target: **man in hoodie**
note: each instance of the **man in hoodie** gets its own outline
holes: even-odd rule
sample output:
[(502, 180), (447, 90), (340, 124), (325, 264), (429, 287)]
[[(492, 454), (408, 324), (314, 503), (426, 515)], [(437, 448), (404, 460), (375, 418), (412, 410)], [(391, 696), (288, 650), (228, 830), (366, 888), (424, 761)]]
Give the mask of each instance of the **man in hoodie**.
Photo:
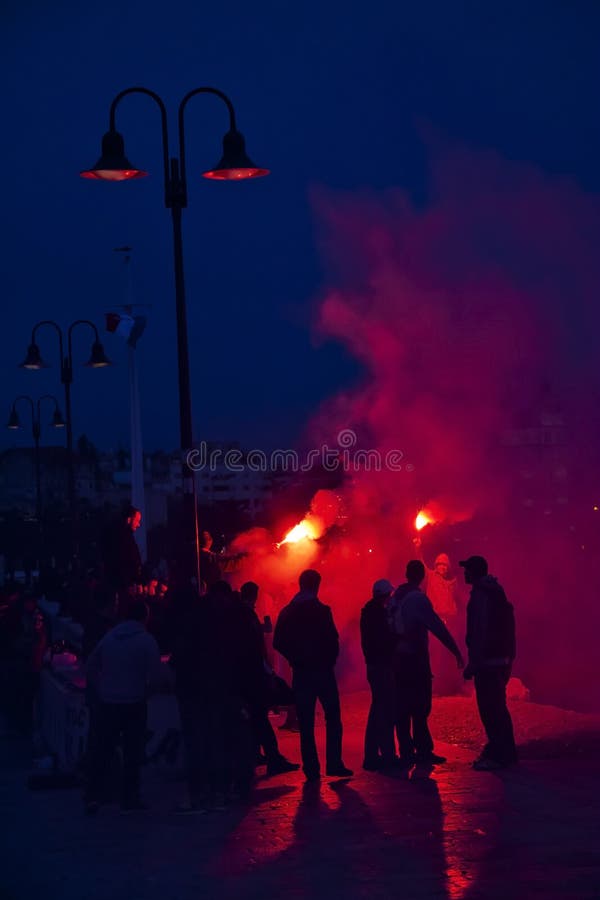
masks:
[(429, 631), (455, 656), (459, 670), (464, 666), (463, 658), (454, 639), (434, 609), (428, 597), (420, 588), (426, 573), (423, 561), (413, 560), (408, 563), (406, 570), (407, 582), (397, 589), (390, 604), (390, 620), (397, 639), (394, 663), (396, 686), (396, 723), (401, 759), (407, 763), (414, 761), (432, 764), (447, 762), (445, 758), (433, 753), (433, 742), (427, 722), (432, 706), (432, 677), (429, 654)]
[(396, 764), (394, 737), (395, 697), (394, 668), (393, 663), (396, 638), (390, 627), (386, 608), (394, 591), (393, 585), (384, 578), (375, 582), (373, 586), (372, 597), (362, 609), (360, 621), (361, 644), (367, 668), (367, 677), (371, 690), (372, 697), (365, 734), (363, 769), (369, 771), (387, 770)]
[(474, 678), (477, 703), (481, 720), (487, 735), (488, 741), (480, 756), (472, 765), (479, 770), (495, 770), (514, 764), (517, 760), (512, 721), (506, 702), (506, 690), (516, 652), (514, 611), (497, 579), (489, 575), (487, 561), (482, 556), (472, 556), (459, 564), (465, 569), (465, 582), (471, 585), (470, 599), (467, 608), (467, 630), (468, 664), (464, 671), (464, 679)]
[(93, 813), (98, 810), (103, 791), (107, 768), (119, 738), (122, 742), (123, 758), (121, 805), (124, 810), (144, 809), (140, 794), (140, 769), (143, 761), (147, 711), (146, 699), (149, 692), (160, 684), (160, 652), (155, 639), (145, 631), (149, 610), (142, 600), (132, 600), (124, 621), (109, 631), (92, 652), (87, 663), (87, 678), (97, 697), (95, 745), (90, 749), (89, 776), (85, 800), (87, 812)]
[(288, 605), (281, 610), (275, 629), (273, 646), (291, 665), (293, 672), (292, 684), (296, 698), (296, 706), (299, 723), (303, 768), (307, 781), (317, 781), (320, 776), (320, 765), (315, 742), (314, 727), (316, 700), (320, 702), (325, 714), (326, 726), (326, 771), (329, 776), (348, 777), (354, 774), (342, 762), (342, 726), (339, 697), (334, 667), (339, 653), (339, 639), (330, 608), (317, 599), (322, 576), (314, 570), (304, 570), (299, 579), (300, 590)]

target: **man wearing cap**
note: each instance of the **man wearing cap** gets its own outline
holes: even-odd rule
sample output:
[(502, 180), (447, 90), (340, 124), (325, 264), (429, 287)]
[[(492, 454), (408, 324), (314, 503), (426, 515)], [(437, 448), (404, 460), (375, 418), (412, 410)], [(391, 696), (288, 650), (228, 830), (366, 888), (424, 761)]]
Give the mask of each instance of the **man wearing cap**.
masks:
[(464, 664), (461, 653), (454, 639), (434, 609), (428, 597), (420, 588), (426, 574), (423, 561), (411, 559), (406, 568), (407, 583), (397, 589), (390, 604), (390, 621), (397, 638), (394, 660), (394, 668), (396, 688), (396, 723), (401, 759), (407, 763), (414, 761), (433, 764), (446, 762), (445, 758), (433, 752), (433, 743), (427, 721), (432, 705), (432, 676), (429, 655), (429, 632), (439, 639), (456, 659), (459, 668), (463, 668)]
[(488, 563), (484, 557), (472, 556), (459, 563), (465, 569), (465, 582), (471, 585), (470, 599), (467, 608), (467, 632), (468, 664), (464, 671), (465, 679), (474, 678), (478, 709), (488, 740), (480, 756), (473, 764), (475, 769), (486, 771), (499, 769), (514, 764), (517, 760), (512, 721), (506, 702), (506, 689), (516, 652), (514, 611), (497, 579), (488, 574)]
[(393, 659), (396, 639), (389, 625), (386, 607), (394, 590), (393, 585), (384, 578), (373, 583), (372, 597), (362, 609), (360, 621), (361, 644), (367, 668), (367, 676), (372, 696), (365, 735), (363, 768), (369, 771), (385, 770), (395, 765), (394, 725), (395, 703)]

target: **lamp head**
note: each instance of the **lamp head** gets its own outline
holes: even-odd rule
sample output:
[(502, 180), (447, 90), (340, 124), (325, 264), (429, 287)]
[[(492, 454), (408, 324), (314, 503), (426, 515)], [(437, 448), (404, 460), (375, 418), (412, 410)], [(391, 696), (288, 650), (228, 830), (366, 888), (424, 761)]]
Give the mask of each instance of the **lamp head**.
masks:
[(123, 136), (115, 131), (109, 131), (102, 137), (102, 148), (100, 157), (92, 168), (80, 172), (80, 176), (87, 179), (93, 179), (107, 181), (117, 181), (130, 180), (146, 176), (147, 172), (135, 168), (125, 156)]
[(37, 344), (34, 342), (29, 345), (25, 360), (20, 365), (20, 367), (32, 370), (37, 370), (48, 367), (46, 363), (42, 360), (40, 350)]
[(204, 177), (216, 180), (241, 180), (268, 175), (268, 169), (258, 167), (247, 155), (245, 147), (245, 139), (240, 132), (235, 129), (227, 132), (223, 139), (223, 155), (220, 161), (210, 170), (203, 173)]
[(65, 427), (65, 422), (62, 415), (60, 410), (57, 405), (53, 414), (52, 423), (52, 427), (57, 428), (61, 428)]
[(97, 340), (93, 343), (90, 359), (85, 365), (92, 368), (99, 368), (108, 366), (112, 364), (108, 357), (106, 355), (102, 343)]
[(7, 428), (12, 430), (16, 430), (20, 428), (20, 423), (18, 415), (15, 406), (13, 406), (7, 424)]

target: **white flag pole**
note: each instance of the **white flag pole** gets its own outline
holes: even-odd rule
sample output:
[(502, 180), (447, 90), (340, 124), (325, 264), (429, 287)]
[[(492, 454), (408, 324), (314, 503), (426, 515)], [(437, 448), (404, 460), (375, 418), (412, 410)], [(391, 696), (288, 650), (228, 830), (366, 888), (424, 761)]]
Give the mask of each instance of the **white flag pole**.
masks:
[[(142, 516), (140, 526), (134, 533), (143, 562), (147, 561), (147, 529), (144, 478), (144, 468), (139, 385), (136, 354), (136, 347), (128, 343), (128, 361), (130, 405), (130, 446), (131, 468), (131, 501), (133, 506), (140, 510)], [(134, 313), (133, 292), (133, 281), (131, 263), (131, 248), (116, 248), (124, 253), (124, 261), (127, 268), (127, 302), (125, 306), (126, 313), (133, 318)]]

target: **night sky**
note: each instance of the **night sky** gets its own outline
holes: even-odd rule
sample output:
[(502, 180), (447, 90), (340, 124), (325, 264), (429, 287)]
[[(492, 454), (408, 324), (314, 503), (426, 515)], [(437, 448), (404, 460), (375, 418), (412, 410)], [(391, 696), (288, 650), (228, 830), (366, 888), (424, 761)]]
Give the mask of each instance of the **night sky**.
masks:
[[(170, 113), (171, 154), (175, 154), (176, 105), (188, 90), (207, 83), (231, 95), (251, 158), (272, 170), (271, 177), (242, 183), (207, 182), (200, 173), (218, 160), (227, 120), (225, 108), (213, 97), (196, 97), (187, 108), (188, 209), (184, 213), (185, 260), (196, 438), (239, 439), (243, 444), (291, 446), (320, 402), (361, 377), (360, 367), (337, 342), (317, 342), (312, 331), (316, 304), (327, 286), (328, 273), (319, 249), (319, 232), (311, 198), (321, 188), (348, 191), (402, 187), (420, 204), (426, 204), (431, 146), (449, 140), (472, 150), (491, 148), (506, 159), (531, 163), (546, 174), (570, 177), (590, 195), (600, 192), (600, 135), (598, 106), (600, 6), (592, 0), (485, 3), (438, 0), (420, 3), (256, 2), (150, 4), (136, 0), (124, 4), (3, 0), (0, 34), (4, 90), (2, 291), (6, 318), (0, 335), (3, 372), (0, 407), (8, 411), (15, 394), (55, 392), (62, 403), (56, 338), (41, 331), (39, 345), (53, 368), (40, 374), (19, 370), (35, 321), (54, 317), (63, 327), (76, 318), (90, 318), (103, 328), (104, 314), (126, 300), (126, 273), (113, 248), (127, 243), (134, 248), (134, 300), (149, 305), (147, 330), (139, 346), (143, 431), (147, 449), (177, 447), (178, 421), (171, 221), (164, 207), (158, 110), (149, 99), (133, 96), (120, 105), (116, 122), (133, 165), (149, 170), (152, 177), (118, 185), (83, 181), (77, 174), (97, 160), (112, 97), (127, 86), (143, 85), (162, 95)], [(74, 429), (105, 449), (128, 443), (127, 371), (124, 344), (105, 334), (105, 348), (116, 364), (111, 370), (76, 370), (73, 394)], [(75, 362), (87, 361), (92, 335), (83, 330), (75, 335)], [(28, 443), (28, 435), (4, 431), (4, 446)]]

